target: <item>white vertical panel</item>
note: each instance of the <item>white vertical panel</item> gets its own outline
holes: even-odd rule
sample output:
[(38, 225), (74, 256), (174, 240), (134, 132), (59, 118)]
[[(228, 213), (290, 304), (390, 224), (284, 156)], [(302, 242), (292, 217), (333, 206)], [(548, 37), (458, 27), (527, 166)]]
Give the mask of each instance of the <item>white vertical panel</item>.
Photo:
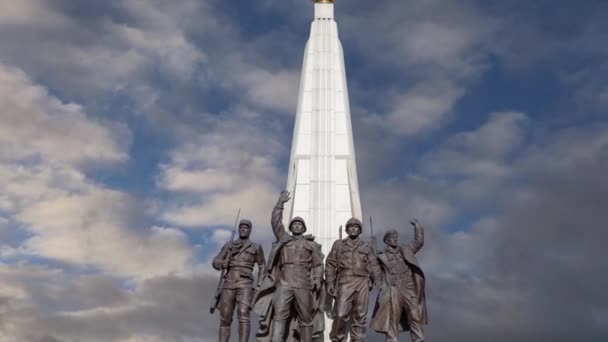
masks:
[(301, 159), (298, 161), (297, 168), (298, 175), (297, 180), (297, 184), (303, 184), (308, 185), (310, 182), (310, 161), (306, 159)]
[(299, 134), (297, 143), (297, 147), (296, 154), (299, 155), (309, 155), (311, 150), (311, 135), (309, 134)]
[(344, 156), (349, 155), (350, 151), (348, 142), (347, 135), (343, 134), (336, 134), (335, 137), (335, 154), (338, 156)]
[(311, 112), (304, 112), (300, 115), (299, 126), (299, 134), (311, 134), (311, 124), (312, 116)]
[[(295, 191), (293, 194), (294, 198), (293, 197), (294, 205), (294, 212), (298, 212), (303, 213), (307, 212), (310, 208), (310, 186), (307, 184), (297, 184)], [(296, 216), (301, 216), (303, 215), (293, 215)], [(309, 215), (304, 215), (305, 217)]]
[(343, 110), (341, 111), (336, 111), (335, 116), (335, 132), (339, 134), (347, 134), (347, 125), (345, 116), (345, 112)]

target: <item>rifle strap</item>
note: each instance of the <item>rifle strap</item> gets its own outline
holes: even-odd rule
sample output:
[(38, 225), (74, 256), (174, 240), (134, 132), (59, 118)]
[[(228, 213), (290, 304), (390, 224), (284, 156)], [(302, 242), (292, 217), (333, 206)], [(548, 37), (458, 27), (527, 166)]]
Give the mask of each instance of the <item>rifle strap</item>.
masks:
[(337, 281), (340, 271), (340, 262), (342, 255), (343, 240), (340, 239), (339, 241), (337, 253), (338, 253), (337, 257), (336, 274), (336, 279)]

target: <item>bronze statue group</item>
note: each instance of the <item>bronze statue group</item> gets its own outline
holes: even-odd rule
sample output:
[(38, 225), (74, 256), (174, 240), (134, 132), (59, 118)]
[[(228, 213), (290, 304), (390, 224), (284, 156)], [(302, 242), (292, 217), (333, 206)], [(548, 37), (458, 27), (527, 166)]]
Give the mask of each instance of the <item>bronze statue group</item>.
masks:
[[(289, 224), (289, 234), (282, 223), (283, 206), (290, 198), (288, 192), (283, 191), (272, 213), (271, 224), (276, 240), (273, 245), (266, 265), (263, 248), (249, 240), (252, 224), (249, 220), (240, 220), (239, 225), (239, 239), (227, 242), (213, 261), (212, 266), (222, 272), (216, 300), (212, 306), (211, 313), (218, 307), (220, 316), (219, 342), (229, 342), (233, 310), (237, 308), (239, 342), (247, 342), (250, 334), (250, 310), (256, 312), (261, 317), (255, 340), (262, 342), (282, 342), (288, 340), (310, 342), (320, 337), (325, 328), (324, 312), (333, 319), (330, 336), (332, 341), (346, 341), (348, 327), (351, 342), (360, 342), (365, 339), (367, 328), (367, 315), (370, 291), (374, 286), (379, 290), (370, 325), (375, 331), (385, 334), (387, 342), (396, 342), (401, 331), (409, 331), (412, 341), (424, 341), (423, 325), (428, 324), (425, 300), (425, 278), (414, 254), (423, 246), (424, 238), (423, 228), (416, 219), (410, 221), (415, 231), (414, 240), (405, 245), (398, 245), (398, 232), (390, 229), (384, 236), (385, 248), (383, 252), (378, 251), (369, 243), (361, 240), (362, 224), (356, 217), (346, 221), (347, 238), (336, 240), (324, 263), (321, 248), (312, 235), (305, 235), (306, 225), (302, 218), (294, 217)], [(254, 291), (253, 280), (253, 267), (258, 264), (258, 280)]]

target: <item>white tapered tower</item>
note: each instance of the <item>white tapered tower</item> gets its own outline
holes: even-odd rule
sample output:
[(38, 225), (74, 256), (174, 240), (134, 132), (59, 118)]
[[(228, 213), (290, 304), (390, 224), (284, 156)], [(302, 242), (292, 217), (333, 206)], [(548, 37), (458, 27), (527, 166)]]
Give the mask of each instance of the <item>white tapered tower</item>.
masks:
[[(308, 229), (307, 233), (313, 234), (323, 247), (323, 253), (327, 255), (333, 243), (339, 236), (339, 226), (344, 224), (351, 217), (362, 219), (361, 207), (358, 184), (349, 104), (342, 46), (338, 37), (337, 26), (334, 20), (334, 0), (314, 0), (314, 20), (311, 25), (310, 36), (305, 48), (287, 184), (287, 189), (291, 194), (292, 200), (286, 204), (284, 218), (286, 227), (289, 220), (295, 216), (301, 216), (306, 222)], [(326, 341), (329, 341), (328, 335), (332, 322), (326, 322)]]

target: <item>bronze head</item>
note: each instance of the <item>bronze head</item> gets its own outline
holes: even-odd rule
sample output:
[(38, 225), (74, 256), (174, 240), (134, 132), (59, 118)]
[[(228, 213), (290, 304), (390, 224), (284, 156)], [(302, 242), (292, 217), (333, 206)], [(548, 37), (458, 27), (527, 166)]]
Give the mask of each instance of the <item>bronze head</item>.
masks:
[(346, 222), (346, 232), (350, 238), (354, 239), (356, 238), (361, 234), (362, 230), (362, 225), (361, 221), (356, 218), (353, 217)]
[(304, 219), (298, 216), (296, 216), (290, 221), (289, 228), (290, 232), (294, 235), (299, 236), (297, 235), (302, 235), (307, 230)]
[(250, 220), (246, 219), (242, 219), (239, 223), (239, 238), (241, 239), (245, 239), (249, 238), (251, 231), (252, 227), (252, 223)]
[(387, 245), (394, 248), (398, 246), (398, 233), (396, 230), (392, 229), (387, 231), (384, 235), (383, 240)]

